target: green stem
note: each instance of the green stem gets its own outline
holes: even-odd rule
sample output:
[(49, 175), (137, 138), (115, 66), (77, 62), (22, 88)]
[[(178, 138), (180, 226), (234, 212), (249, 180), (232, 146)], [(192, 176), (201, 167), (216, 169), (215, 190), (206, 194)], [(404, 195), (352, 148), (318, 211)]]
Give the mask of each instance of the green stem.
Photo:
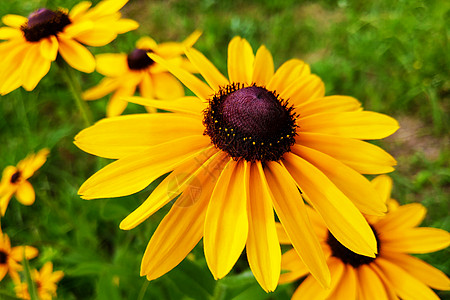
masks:
[(27, 283), (28, 291), (31, 300), (39, 300), (35, 284), (31, 276), (31, 272), (29, 266), (28, 261), (25, 254), (25, 248), (24, 246), (23, 255), (23, 265), (24, 269), (23, 269), (25, 277), (26, 283)]
[(150, 282), (147, 280), (142, 286), (139, 293), (137, 300), (143, 300), (149, 284)]
[(79, 83), (78, 78), (76, 78), (74, 73), (72, 69), (63, 61), (58, 61), (58, 64), (62, 70), (63, 78), (66, 82), (70, 91), (83, 118), (86, 127), (92, 126), (93, 122), (93, 118), (90, 110), (88, 106), (85, 101), (81, 97), (81, 87)]

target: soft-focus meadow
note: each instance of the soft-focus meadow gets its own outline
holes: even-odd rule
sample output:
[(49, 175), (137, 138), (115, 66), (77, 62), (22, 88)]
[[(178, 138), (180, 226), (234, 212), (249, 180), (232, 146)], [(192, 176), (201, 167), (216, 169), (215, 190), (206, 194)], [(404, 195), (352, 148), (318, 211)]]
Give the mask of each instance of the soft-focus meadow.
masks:
[[(362, 102), (366, 109), (386, 113), (398, 119), (402, 129), (380, 144), (397, 158), (398, 168), (392, 175), (394, 182), (393, 196), (401, 203), (421, 202), (429, 209), (423, 225), (450, 230), (449, 203), (450, 178), (449, 119), (450, 77), (449, 33), (450, 2), (442, 0), (430, 1), (407, 0), (393, 2), (386, 0), (370, 1), (332, 0), (314, 1), (250, 1), (181, 0), (159, 1), (131, 0), (122, 11), (124, 15), (141, 23), (138, 30), (121, 35), (110, 45), (90, 50), (94, 53), (129, 52), (139, 37), (149, 35), (159, 42), (174, 40), (181, 41), (197, 28), (204, 32), (194, 47), (202, 51), (221, 71), (225, 71), (227, 44), (233, 36), (239, 35), (249, 40), (254, 49), (264, 43), (274, 56), (276, 66), (293, 57), (304, 59), (325, 82), (327, 95), (338, 94), (354, 96)], [(81, 200), (76, 191), (87, 178), (107, 162), (85, 153), (73, 146), (74, 135), (84, 128), (83, 121), (57, 67), (54, 63), (50, 72), (31, 93), (20, 89), (0, 98), (0, 169), (15, 164), (29, 153), (45, 147), (52, 149), (48, 161), (30, 180), (36, 190), (36, 203), (28, 208), (12, 200), (1, 223), (3, 231), (9, 235), (13, 245), (31, 245), (39, 249), (40, 255), (29, 262), (31, 266), (40, 268), (45, 261), (52, 261), (56, 270), (64, 270), (65, 276), (58, 286), (58, 299), (237, 299), (289, 299), (295, 285), (279, 286), (274, 293), (266, 294), (251, 276), (244, 254), (229, 276), (216, 282), (206, 267), (201, 244), (175, 269), (160, 279), (150, 282), (138, 275), (141, 258), (154, 229), (170, 207), (165, 207), (140, 226), (130, 231), (121, 231), (118, 226), (121, 220), (146, 198), (156, 183), (137, 194), (119, 199)], [(5, 0), (0, 2), (0, 16), (11, 13), (26, 15), (41, 7), (73, 7), (77, 0)], [(419, 256), (450, 275), (450, 249)], [(95, 85), (102, 78), (98, 73), (82, 74), (74, 70), (83, 90)], [(103, 119), (108, 96), (100, 101), (88, 102), (96, 120)], [(11, 280), (5, 278), (0, 284), (0, 299), (13, 299), (14, 292)], [(125, 113), (145, 112), (142, 107), (130, 104)], [(437, 292), (443, 298), (450, 297), (450, 293)]]

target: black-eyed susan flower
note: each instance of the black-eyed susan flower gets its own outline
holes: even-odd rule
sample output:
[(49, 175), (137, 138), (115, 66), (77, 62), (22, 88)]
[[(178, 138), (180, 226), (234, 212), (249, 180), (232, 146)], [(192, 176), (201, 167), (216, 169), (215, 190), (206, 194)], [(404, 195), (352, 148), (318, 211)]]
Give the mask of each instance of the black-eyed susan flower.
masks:
[[(447, 247), (450, 243), (450, 234), (444, 230), (433, 228), (417, 228), (427, 213), (423, 205), (416, 203), (399, 206), (397, 201), (390, 199), (392, 209), (384, 217), (369, 216), (368, 220), (377, 239), (379, 252), (375, 258), (359, 255), (346, 248), (328, 231), (326, 225), (317, 213), (311, 209), (308, 212), (316, 233), (319, 238), (326, 257), (331, 274), (331, 289), (323, 289), (313, 276), (308, 276), (295, 291), (292, 299), (343, 299), (347, 300), (358, 299), (362, 300), (369, 299), (418, 299), (422, 300), (431, 299), (440, 299), (429, 287), (440, 290), (450, 290), (450, 281), (444, 273), (410, 254), (425, 253), (433, 252)], [(281, 275), (280, 283), (292, 282), (308, 274), (307, 268), (293, 249), (289, 251), (282, 256), (282, 269), (289, 271)], [(375, 186), (387, 201), (390, 197), (391, 187), (390, 178), (384, 174), (374, 179)], [(280, 225), (278, 233), (281, 243), (290, 243), (288, 238)]]
[(32, 205), (35, 200), (35, 193), (31, 183), (27, 179), (31, 177), (45, 162), (49, 153), (49, 149), (42, 149), (36, 154), (31, 154), (17, 164), (17, 166), (8, 166), (4, 169), (0, 185), (0, 210), (3, 217), (13, 194), (18, 201), (24, 205)]
[(128, 54), (123, 53), (117, 54), (101, 54), (96, 56), (96, 67), (97, 71), (106, 77), (96, 86), (86, 91), (83, 95), (84, 100), (95, 100), (113, 92), (111, 97), (107, 106), (107, 117), (120, 115), (129, 103), (121, 98), (133, 96), (138, 87), (140, 95), (146, 98), (167, 99), (176, 99), (184, 96), (184, 89), (180, 82), (176, 79), (163, 67), (152, 60), (147, 54), (150, 53), (155, 53), (167, 60), (184, 68), (191, 71), (193, 69), (184, 57), (180, 56), (184, 53), (184, 48), (192, 46), (200, 36), (200, 32), (196, 31), (181, 43), (169, 42), (157, 44), (151, 37), (142, 37), (136, 44), (136, 48)]
[(36, 248), (29, 246), (17, 246), (11, 248), (11, 244), (8, 235), (4, 234), (0, 228), (0, 282), (8, 272), (15, 281), (19, 279), (18, 271), (22, 270), (21, 263), (25, 254), (25, 259), (31, 259), (37, 256), (38, 252)]
[(177, 265), (202, 238), (207, 263), (215, 278), (222, 278), (230, 271), (245, 247), (250, 266), (257, 280), (267, 292), (276, 289), (280, 272), (281, 254), (276, 232), (274, 210), (287, 232), (296, 250), (313, 274), (325, 286), (329, 284), (330, 278), (324, 255), (307, 217), (303, 198), (316, 208), (338, 240), (357, 253), (374, 257), (377, 249), (375, 236), (359, 210), (369, 214), (382, 215), (386, 207), (369, 182), (360, 173), (376, 174), (392, 171), (396, 161), (383, 150), (362, 140), (384, 138), (397, 130), (398, 123), (388, 116), (363, 110), (356, 99), (344, 96), (324, 97), (324, 86), (319, 77), (311, 74), (309, 66), (298, 59), (288, 60), (275, 72), (271, 54), (264, 46), (260, 47), (255, 56), (247, 40), (236, 37), (230, 43), (228, 49), (228, 80), (201, 53), (192, 48), (185, 53), (192, 64), (197, 68), (208, 84), (182, 69), (152, 54), (151, 58), (164, 66), (191, 90), (197, 96), (171, 101), (158, 101), (135, 97), (129, 101), (174, 112), (115, 117), (102, 121), (76, 135), (75, 144), (85, 151), (103, 157), (118, 159), (95, 174), (80, 187), (79, 194), (86, 199), (124, 196), (140, 191), (161, 175), (172, 171), (152, 193), (145, 202), (120, 223), (120, 227), (126, 230), (134, 228), (176, 196), (181, 194), (150, 240), (141, 264), (141, 275), (146, 275), (149, 280), (159, 277)]
[[(53, 271), (53, 266), (52, 262), (46, 262), (40, 271), (34, 269), (31, 275), (32, 279), (36, 286), (38, 296), (40, 300), (50, 300), (56, 297), (57, 283), (63, 278), (64, 274), (62, 271)], [(15, 289), (17, 297), (24, 299), (30, 299), (30, 297), (27, 284), (16, 280), (15, 285)]]
[(6, 26), (0, 28), (0, 40), (7, 40), (0, 44), (0, 54), (2, 61), (0, 68), (0, 94), (6, 94), (22, 86), (28, 91), (33, 90), (38, 83), (49, 71), (51, 64), (56, 58), (58, 54), (72, 67), (83, 72), (93, 72), (95, 68), (95, 60), (93, 56), (82, 44), (93, 46), (104, 46), (116, 38), (117, 34), (127, 32), (139, 27), (135, 21), (128, 19), (122, 19), (119, 11), (129, 0), (104, 0), (91, 9), (91, 2), (83, 1), (73, 7), (71, 11), (64, 9), (53, 10), (42, 8), (30, 14), (28, 18), (12, 14), (3, 16), (2, 21)]

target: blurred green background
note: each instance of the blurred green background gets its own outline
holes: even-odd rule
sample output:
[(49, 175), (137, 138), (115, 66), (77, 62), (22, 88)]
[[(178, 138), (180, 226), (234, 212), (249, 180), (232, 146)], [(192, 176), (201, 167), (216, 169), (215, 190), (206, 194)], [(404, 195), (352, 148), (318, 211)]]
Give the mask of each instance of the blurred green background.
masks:
[[(398, 159), (398, 168), (392, 175), (394, 182), (393, 196), (402, 203), (420, 202), (429, 209), (423, 225), (450, 230), (449, 205), (450, 176), (449, 123), (448, 115), (450, 91), (449, 34), (450, 2), (442, 0), (430, 1), (407, 0), (393, 2), (388, 0), (366, 1), (293, 1), (243, 1), (185, 0), (157, 1), (130, 0), (122, 11), (125, 17), (136, 19), (141, 25), (138, 30), (120, 36), (109, 46), (90, 49), (94, 53), (130, 51), (139, 37), (149, 35), (158, 42), (182, 40), (197, 28), (204, 32), (195, 46), (207, 56), (222, 71), (226, 70), (227, 43), (237, 34), (249, 40), (254, 49), (264, 43), (274, 56), (276, 67), (288, 59), (296, 57), (305, 60), (325, 82), (327, 95), (338, 94), (354, 96), (362, 102), (366, 109), (386, 113), (400, 120), (401, 129), (395, 135), (379, 143)], [(213, 296), (217, 299), (288, 299), (295, 285), (280, 286), (273, 294), (265, 294), (249, 272), (245, 261), (239, 262), (227, 278), (215, 282), (207, 269), (200, 244), (178, 268), (159, 279), (151, 282), (139, 277), (140, 260), (153, 231), (168, 209), (163, 209), (134, 230), (122, 232), (118, 227), (119, 222), (146, 198), (154, 185), (135, 195), (118, 199), (83, 201), (77, 195), (77, 188), (104, 163), (78, 149), (72, 143), (74, 135), (83, 129), (83, 122), (57, 68), (54, 64), (49, 73), (32, 93), (20, 89), (0, 98), (0, 169), (15, 164), (29, 153), (48, 146), (51, 150), (49, 160), (31, 180), (38, 196), (33, 207), (25, 207), (12, 200), (2, 224), (3, 231), (9, 235), (14, 245), (31, 244), (40, 250), (40, 255), (29, 263), (39, 269), (45, 261), (52, 260), (56, 269), (63, 270), (66, 275), (59, 284), (58, 295), (61, 299), (207, 299)], [(70, 0), (38, 1), (7, 0), (0, 3), (0, 16), (10, 13), (26, 15), (41, 7), (55, 8), (62, 7), (70, 8), (79, 1)], [(419, 256), (448, 274), (450, 270), (450, 250)], [(102, 78), (99, 74), (77, 74), (84, 90), (94, 85)], [(107, 97), (89, 104), (97, 120), (104, 117)], [(0, 298), (13, 294), (12, 282), (5, 279), (0, 284)], [(130, 105), (125, 113), (143, 112), (142, 107)], [(438, 292), (442, 298), (450, 297), (450, 293)]]

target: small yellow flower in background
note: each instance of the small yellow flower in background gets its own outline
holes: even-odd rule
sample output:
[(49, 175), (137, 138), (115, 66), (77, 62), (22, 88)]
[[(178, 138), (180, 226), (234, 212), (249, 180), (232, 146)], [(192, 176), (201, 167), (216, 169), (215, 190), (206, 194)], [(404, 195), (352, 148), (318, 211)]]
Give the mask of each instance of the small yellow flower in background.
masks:
[(260, 46), (255, 56), (249, 42), (236, 36), (228, 46), (228, 79), (219, 72), (211, 62), (198, 51), (192, 48), (185, 51), (186, 56), (204, 78), (208, 84), (183, 69), (150, 53), (150, 58), (164, 66), (197, 96), (168, 101), (159, 101), (136, 97), (127, 99), (133, 102), (174, 112), (120, 116), (103, 120), (80, 132), (75, 138), (75, 144), (88, 153), (117, 160), (96, 173), (80, 187), (79, 194), (85, 199), (120, 197), (138, 192), (162, 175), (172, 171), (151, 194), (145, 202), (120, 223), (120, 228), (126, 230), (133, 229), (175, 197), (181, 195), (156, 230), (147, 247), (141, 265), (141, 273), (150, 280), (160, 277), (180, 263), (202, 238), (207, 265), (216, 279), (228, 274), (245, 248), (250, 267), (261, 286), (268, 292), (276, 288), (280, 274), (281, 251), (276, 232), (274, 210), (290, 237), (294, 247), (308, 267), (324, 286), (329, 285), (331, 279), (319, 242), (308, 219), (302, 197), (316, 208), (338, 240), (356, 252), (374, 257), (377, 249), (375, 236), (360, 211), (368, 214), (381, 215), (386, 211), (386, 206), (367, 179), (360, 173), (379, 174), (392, 171), (395, 160), (380, 148), (361, 140), (383, 138), (398, 130), (398, 122), (385, 115), (362, 110), (361, 105), (356, 99), (344, 96), (324, 96), (324, 82), (311, 73), (308, 65), (297, 59), (287, 61), (275, 72), (272, 56), (264, 46)]
[[(31, 275), (37, 289), (38, 296), (40, 300), (50, 300), (56, 297), (57, 283), (59, 281), (63, 278), (64, 274), (62, 271), (53, 271), (53, 266), (52, 262), (46, 262), (40, 271), (34, 270)], [(27, 284), (16, 280), (16, 283), (15, 289), (17, 297), (24, 299), (30, 299), (30, 297)]]
[(15, 281), (19, 279), (18, 271), (21, 271), (22, 269), (21, 263), (23, 259), (24, 253), (27, 260), (34, 258), (38, 255), (38, 251), (36, 248), (29, 246), (18, 246), (11, 248), (10, 238), (5, 234), (2, 233), (0, 228), (0, 282), (8, 272)]
[[(316, 233), (319, 237), (331, 274), (331, 289), (323, 289), (316, 279), (310, 274), (295, 291), (292, 299), (341, 299), (345, 300), (386, 299), (440, 299), (429, 287), (440, 290), (450, 290), (450, 280), (444, 273), (419, 259), (408, 254), (430, 253), (447, 247), (450, 243), (450, 234), (444, 230), (433, 228), (417, 228), (426, 215), (426, 209), (422, 204), (416, 203), (399, 206), (394, 204), (395, 200), (389, 199), (392, 185), (390, 178), (385, 175), (380, 175), (372, 181), (385, 200), (392, 202), (394, 209), (382, 217), (369, 216), (368, 220), (374, 232), (378, 242), (378, 255), (374, 258), (359, 255), (347, 249), (331, 235), (326, 226), (317, 213), (311, 209), (308, 211)], [(295, 281), (309, 273), (308, 269), (293, 249), (282, 255), (282, 269), (290, 272), (282, 274), (280, 278), (280, 284)], [(278, 232), (281, 243), (290, 244), (289, 240), (280, 225)]]
[(35, 193), (33, 187), (27, 180), (29, 178), (33, 175), (35, 171), (39, 169), (45, 162), (49, 153), (49, 149), (42, 149), (36, 154), (31, 154), (18, 163), (16, 167), (12, 166), (8, 166), (4, 169), (0, 185), (0, 210), (3, 217), (13, 194), (18, 201), (24, 205), (32, 205), (35, 200)]
[(114, 92), (109, 101), (107, 108), (107, 117), (120, 115), (125, 109), (128, 103), (120, 97), (126, 97), (133, 96), (137, 87), (139, 88), (140, 95), (146, 98), (167, 99), (176, 99), (184, 96), (184, 89), (180, 82), (176, 79), (163, 67), (152, 60), (147, 54), (150, 53), (155, 53), (167, 60), (184, 68), (189, 71), (193, 71), (193, 68), (186, 59), (181, 57), (184, 52), (184, 48), (189, 48), (195, 43), (201, 34), (200, 32), (196, 31), (181, 43), (171, 42), (157, 44), (151, 37), (143, 37), (136, 44), (136, 48), (128, 54), (123, 53), (117, 54), (101, 54), (96, 56), (97, 67), (97, 71), (106, 77), (96, 86), (84, 92), (83, 97), (86, 100), (93, 100), (98, 99), (110, 93)]
[(0, 94), (4, 95), (22, 86), (29, 91), (34, 89), (38, 83), (49, 71), (51, 64), (56, 58), (59, 53), (68, 64), (77, 70), (88, 73), (95, 70), (95, 60), (93, 56), (82, 44), (93, 46), (104, 46), (116, 38), (117, 34), (124, 33), (137, 28), (138, 24), (134, 20), (122, 19), (119, 11), (129, 0), (104, 0), (94, 7), (90, 9), (91, 3), (87, 1), (80, 2), (69, 12), (65, 8), (54, 11), (46, 8), (42, 8), (30, 14), (28, 18), (12, 14), (3, 16), (2, 21), (7, 27), (0, 27), (0, 40), (8, 40), (0, 44), (0, 57), (2, 57), (2, 63), (0, 67)]

